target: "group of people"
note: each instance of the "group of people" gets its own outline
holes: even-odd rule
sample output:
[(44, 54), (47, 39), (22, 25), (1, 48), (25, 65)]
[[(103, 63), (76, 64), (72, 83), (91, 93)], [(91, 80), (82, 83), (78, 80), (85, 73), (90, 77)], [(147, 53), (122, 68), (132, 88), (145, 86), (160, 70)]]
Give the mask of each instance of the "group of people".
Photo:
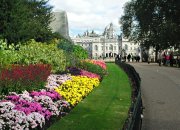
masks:
[(161, 52), (161, 50), (158, 55), (158, 62), (160, 67), (162, 63), (163, 65), (167, 66), (168, 65), (173, 66), (173, 52), (172, 51), (169, 53), (168, 53), (165, 51)]
[(135, 56), (131, 55), (133, 54), (128, 54), (128, 56), (125, 55), (124, 58), (125, 63), (127, 58), (128, 62), (132, 61), (133, 63), (134, 61), (139, 62), (140, 60), (140, 56), (139, 55)]
[(134, 56), (130, 54), (129, 53), (126, 57), (126, 54), (123, 58), (121, 55), (117, 55), (116, 58), (116, 60), (121, 60), (125, 62), (126, 62), (126, 59), (129, 63), (130, 61), (135, 62), (133, 61), (139, 62), (140, 60), (140, 56), (136, 55), (138, 56)]

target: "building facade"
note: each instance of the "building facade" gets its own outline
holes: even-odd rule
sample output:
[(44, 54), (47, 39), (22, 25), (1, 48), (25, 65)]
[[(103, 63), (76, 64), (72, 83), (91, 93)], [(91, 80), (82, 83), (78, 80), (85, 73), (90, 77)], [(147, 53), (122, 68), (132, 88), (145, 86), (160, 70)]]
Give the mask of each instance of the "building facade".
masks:
[(89, 57), (95, 59), (100, 58), (117, 57), (115, 56), (121, 53), (121, 50), (122, 42), (121, 36), (116, 35), (115, 32), (114, 28), (112, 23), (111, 22), (104, 30), (104, 31), (101, 36), (97, 34), (93, 31), (90, 32), (88, 31), (85, 32), (83, 36), (79, 35), (77, 37), (73, 38), (71, 38), (74, 43), (74, 44), (82, 46), (82, 47), (88, 51), (89, 55)]
[(122, 55), (123, 57), (129, 55), (130, 54), (132, 56), (139, 56), (141, 60), (142, 54), (141, 48), (139, 43), (137, 43), (130, 41), (127, 39), (122, 38)]

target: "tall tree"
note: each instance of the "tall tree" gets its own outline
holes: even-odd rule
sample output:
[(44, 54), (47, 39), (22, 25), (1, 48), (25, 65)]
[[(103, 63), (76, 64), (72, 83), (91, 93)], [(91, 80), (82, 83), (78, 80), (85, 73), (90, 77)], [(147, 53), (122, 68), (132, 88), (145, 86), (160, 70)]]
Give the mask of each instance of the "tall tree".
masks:
[(0, 0), (1, 4), (0, 5), (0, 14), (1, 20), (0, 18), (0, 23), (2, 26), (0, 28), (0, 36), (3, 38), (7, 39), (8, 43), (17, 43), (21, 41), (25, 41), (30, 39), (34, 39), (38, 41), (46, 41), (50, 37), (52, 33), (49, 27), (49, 23), (51, 22), (52, 18), (52, 12), (51, 14), (52, 7), (47, 4), (49, 2), (46, 0), (9, 0), (11, 1), (4, 0)]
[(125, 5), (124, 13), (124, 17), (123, 15), (120, 20), (123, 28), (123, 34), (131, 40), (137, 41), (142, 43), (141, 44), (147, 47), (153, 46), (156, 50), (156, 54), (159, 49), (166, 49), (172, 46), (176, 48), (180, 47), (180, 36), (179, 38), (180, 32), (180, 11), (179, 13), (180, 2), (177, 0), (155, 0), (151, 1), (147, 0), (132, 0)]

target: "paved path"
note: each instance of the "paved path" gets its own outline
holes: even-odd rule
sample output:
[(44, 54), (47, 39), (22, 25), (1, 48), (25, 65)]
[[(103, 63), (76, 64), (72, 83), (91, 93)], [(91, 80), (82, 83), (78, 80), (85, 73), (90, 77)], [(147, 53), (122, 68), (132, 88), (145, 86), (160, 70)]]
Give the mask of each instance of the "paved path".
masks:
[(161, 66), (161, 67), (154, 63), (149, 64), (145, 63), (131, 63), (129, 64), (133, 65), (136, 70), (140, 75), (141, 79), (142, 80), (141, 85), (143, 104), (145, 106), (143, 123), (142, 126), (142, 130), (180, 130), (180, 68), (176, 68), (168, 67)]

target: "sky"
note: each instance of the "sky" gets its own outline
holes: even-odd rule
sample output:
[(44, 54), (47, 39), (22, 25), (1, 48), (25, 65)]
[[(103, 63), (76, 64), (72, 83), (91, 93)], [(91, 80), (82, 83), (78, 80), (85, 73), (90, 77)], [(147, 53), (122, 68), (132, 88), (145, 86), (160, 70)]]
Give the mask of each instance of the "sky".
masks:
[(75, 36), (79, 34), (81, 35), (87, 30), (92, 31), (93, 29), (96, 33), (101, 34), (102, 34), (106, 26), (110, 24), (112, 22), (115, 28), (116, 34), (120, 33), (120, 30), (119, 19), (123, 14), (123, 7), (125, 3), (129, 1), (130, 0), (49, 0), (49, 4), (53, 6), (53, 11), (57, 11), (61, 10), (66, 11), (68, 19), (69, 29), (69, 33), (71, 37)]

